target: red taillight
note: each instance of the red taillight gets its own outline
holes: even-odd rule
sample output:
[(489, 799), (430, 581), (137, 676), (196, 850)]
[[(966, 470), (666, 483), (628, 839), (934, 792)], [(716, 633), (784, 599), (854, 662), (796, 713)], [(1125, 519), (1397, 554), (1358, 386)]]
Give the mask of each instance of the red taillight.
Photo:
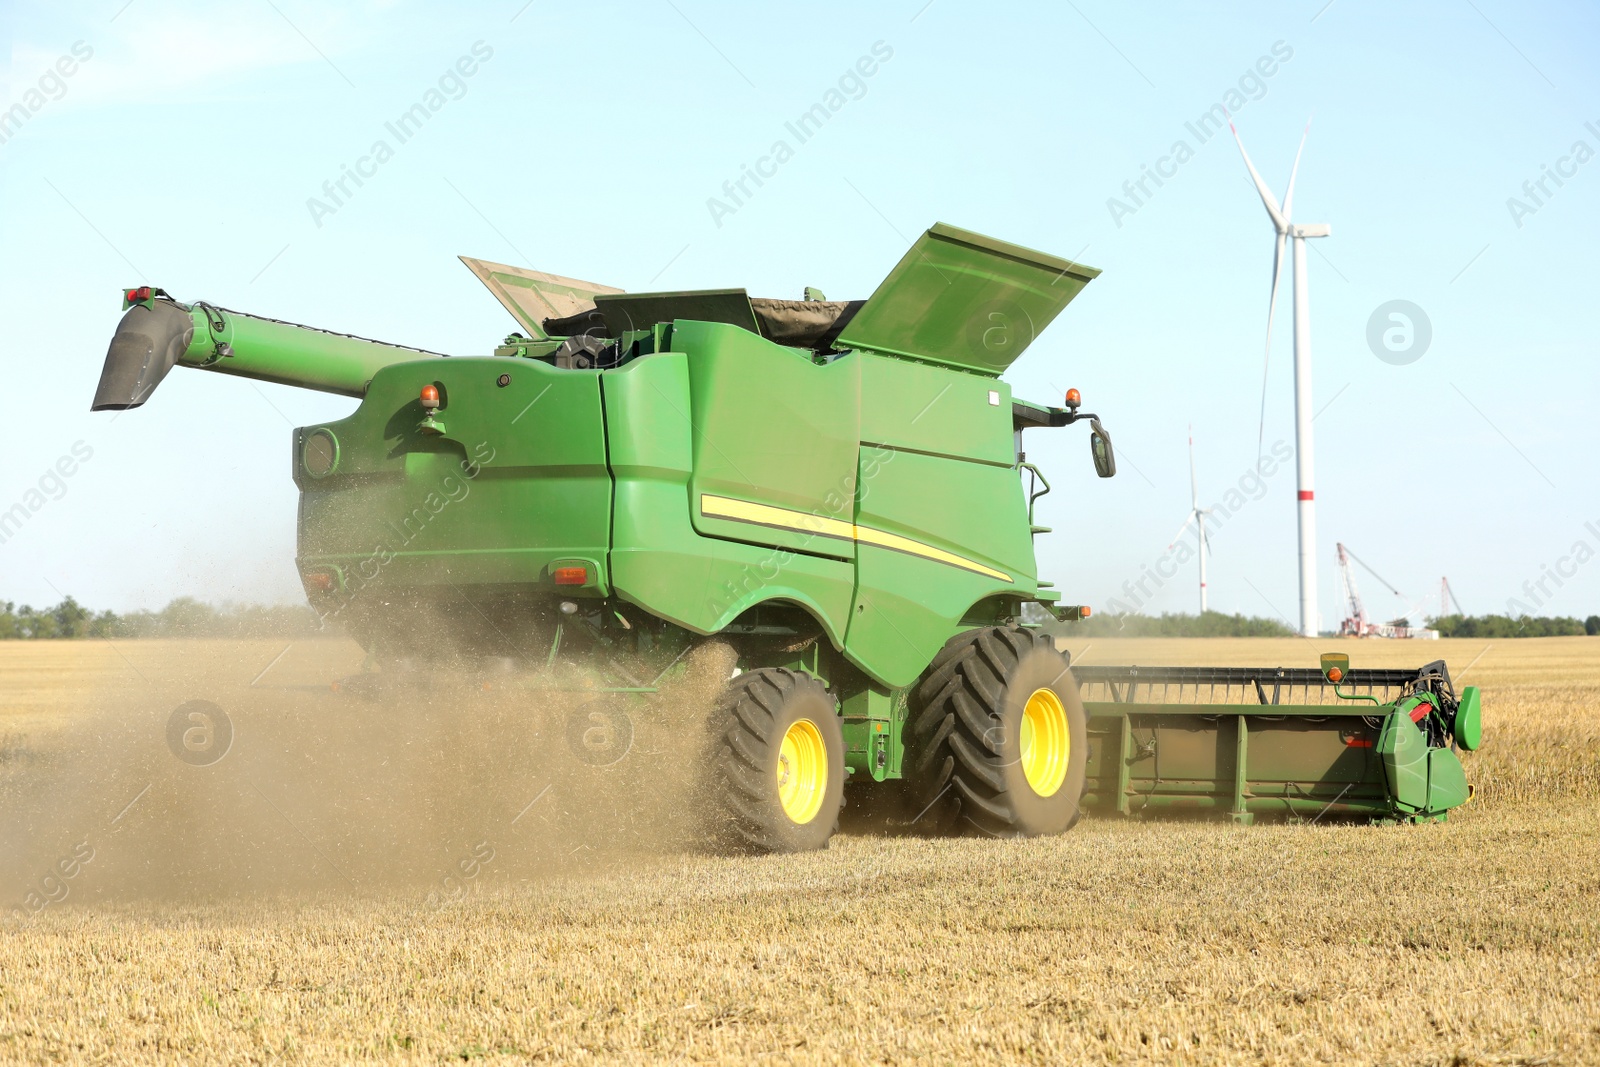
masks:
[(125, 291), (125, 299), (129, 304), (147, 301), (151, 298), (152, 291), (150, 286), (143, 286)]
[(320, 570), (306, 572), (304, 576), (305, 584), (311, 589), (321, 592), (332, 592), (335, 586), (335, 575), (330, 571)]
[(554, 569), (553, 576), (555, 584), (566, 586), (581, 586), (587, 583), (587, 567), (559, 567)]
[(421, 387), (420, 400), (423, 407), (431, 410), (440, 407), (440, 398), (439, 391), (436, 385), (430, 383)]

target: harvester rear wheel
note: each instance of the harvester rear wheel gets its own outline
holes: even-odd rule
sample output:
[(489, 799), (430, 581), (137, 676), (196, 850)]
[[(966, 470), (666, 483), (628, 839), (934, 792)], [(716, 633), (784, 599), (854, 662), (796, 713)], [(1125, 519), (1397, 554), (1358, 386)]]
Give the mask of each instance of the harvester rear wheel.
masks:
[(836, 704), (823, 682), (809, 673), (782, 668), (763, 668), (741, 674), (729, 685), (718, 708), (716, 764), (720, 801), (730, 845), (756, 852), (796, 852), (825, 848), (837, 827), (845, 776), (843, 735)]
[(1030, 630), (1009, 626), (984, 628), (957, 636), (938, 654), (915, 689), (906, 733), (907, 767), (919, 823), (939, 832), (973, 831), (992, 836), (1030, 836), (1062, 833), (1077, 822), (1085, 777), (1086, 742), (1084, 710), (1066, 660), (1047, 639)]

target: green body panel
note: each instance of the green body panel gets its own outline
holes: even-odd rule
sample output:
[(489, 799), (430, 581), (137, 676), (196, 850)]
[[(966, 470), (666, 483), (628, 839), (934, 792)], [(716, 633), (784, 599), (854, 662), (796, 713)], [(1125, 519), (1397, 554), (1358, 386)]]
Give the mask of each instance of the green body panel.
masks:
[(942, 560), (865, 542), (857, 547), (857, 592), (846, 643), (853, 657), (876, 668), (873, 673), (892, 686), (910, 685), (948, 640), (963, 628), (962, 621), (976, 604), (998, 595), (1031, 596), (1036, 588), (1034, 559), (1021, 484), (1014, 469), (906, 451), (864, 449), (856, 516), (857, 526), (904, 538), (995, 572), (988, 575)]
[(1099, 273), (1097, 269), (938, 223), (919, 238), (840, 334), (839, 344), (935, 362), (988, 375), (998, 375), (1011, 365), (1067, 304)]
[[(1391, 792), (1401, 810), (1407, 812), (1436, 812), (1465, 803), (1471, 795), (1459, 757), (1451, 749), (1429, 746), (1422, 729), (1412, 721), (1411, 715), (1419, 700), (1403, 701), (1386, 724), (1377, 744)], [(1462, 712), (1466, 712), (1468, 730), (1475, 728), (1479, 707), (1477, 689), (1466, 689), (1456, 714), (1456, 733), (1462, 732)]]
[(1441, 812), (1465, 803), (1472, 797), (1472, 791), (1466, 779), (1465, 770), (1455, 752), (1448, 749), (1434, 748), (1429, 750), (1429, 790), (1427, 812)]
[[(672, 329), (672, 352), (643, 358), (603, 375), (616, 499), (612, 554), (617, 594), (657, 615), (701, 633), (718, 632), (757, 603), (782, 600), (805, 606), (848, 660), (882, 686), (908, 686), (980, 602), (1000, 594), (1028, 597), (1036, 591), (1034, 556), (1010, 436), (1009, 388), (968, 374), (869, 355), (846, 354), (824, 364), (725, 323), (677, 322)], [(868, 542), (868, 538), (904, 544), (923, 555)], [(706, 512), (755, 504), (735, 517)], [(862, 403), (868, 386), (875, 403)]]
[[(396, 363), (440, 358), (438, 354), (197, 305), (190, 312), (195, 327), (193, 339), (179, 360), (185, 364), (223, 373), (361, 398), (379, 370)], [(219, 345), (227, 345), (233, 355), (219, 355)]]
[(861, 394), (868, 399), (860, 413), (861, 441), (887, 447), (1014, 467), (1016, 460), (1012, 431), (1012, 399), (1010, 384), (969, 374), (956, 374), (944, 369), (866, 353), (860, 357)]
[[(541, 362), (472, 358), (406, 363), (376, 373), (362, 405), (347, 419), (296, 431), (295, 478), (302, 491), (298, 557), (302, 571), (329, 564), (339, 567), (347, 585), (381, 578), (386, 590), (444, 586), (493, 585), (553, 588), (551, 563), (576, 557), (593, 561), (587, 593), (604, 594), (611, 519), (611, 489), (598, 373), (554, 370)], [(312, 475), (301, 460), (306, 439), (316, 432), (332, 434), (338, 443), (336, 467), (321, 478)], [(434, 418), (448, 432), (435, 435), (422, 431), (425, 413), (418, 399), (423, 385), (439, 383), (446, 402)], [(497, 385), (500, 374), (510, 374), (507, 387)]]
[[(723, 324), (679, 321), (673, 331), (673, 346), (688, 352), (693, 461), (691, 514), (694, 528), (708, 536), (770, 544), (845, 560), (855, 558), (851, 540), (818, 534), (819, 524), (804, 521), (810, 517), (851, 520), (860, 441), (861, 386), (858, 357), (847, 356), (820, 367), (802, 351), (779, 347), (746, 330)], [(703, 493), (801, 513), (793, 529), (706, 516), (697, 505)]]
[(1087, 701), (1089, 734), (1085, 806), (1129, 815), (1145, 811), (1225, 811), (1239, 821), (1250, 822), (1256, 814), (1298, 815), (1341, 814), (1386, 819), (1436, 818), (1465, 802), (1470, 796), (1461, 762), (1450, 748), (1432, 747), (1401, 704), (1272, 705), (1267, 713), (1260, 704), (1128, 703)]
[(611, 552), (613, 583), (618, 596), (676, 624), (703, 634), (719, 632), (753, 605), (775, 597), (803, 605), (818, 621), (832, 644), (842, 647), (853, 588), (853, 567), (850, 562), (702, 535), (692, 526), (690, 481), (695, 471), (694, 433), (688, 355), (672, 352), (643, 357), (603, 376), (616, 504)]
[(1388, 790), (1398, 806), (1408, 811), (1421, 811), (1428, 805), (1429, 749), (1424, 735), (1405, 713), (1388, 715), (1377, 740), (1375, 751), (1380, 760)]

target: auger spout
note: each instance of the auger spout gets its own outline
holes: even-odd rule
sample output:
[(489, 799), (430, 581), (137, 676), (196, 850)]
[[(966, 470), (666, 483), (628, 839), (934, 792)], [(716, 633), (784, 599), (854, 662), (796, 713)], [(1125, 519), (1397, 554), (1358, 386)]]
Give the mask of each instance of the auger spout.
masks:
[(159, 289), (146, 287), (124, 291), (125, 310), (109, 348), (91, 410), (122, 410), (142, 405), (174, 366), (181, 365), (359, 398), (376, 372), (391, 364), (441, 357), (440, 353), (384, 343), (236, 312), (199, 302), (189, 306), (176, 302)]

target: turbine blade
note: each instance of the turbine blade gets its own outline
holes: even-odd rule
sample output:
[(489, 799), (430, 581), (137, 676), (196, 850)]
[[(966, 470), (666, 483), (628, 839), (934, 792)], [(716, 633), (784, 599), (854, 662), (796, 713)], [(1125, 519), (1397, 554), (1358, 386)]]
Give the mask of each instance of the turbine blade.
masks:
[(1189, 516), (1176, 532), (1169, 543), (1168, 548), (1170, 550), (1184, 534), (1187, 530), (1195, 521), (1195, 513), (1191, 512)]
[(1272, 335), (1275, 319), (1275, 307), (1285, 260), (1287, 237), (1285, 233), (1280, 232), (1275, 243), (1274, 259), (1269, 304), (1269, 311), (1263, 363), (1263, 381), (1258, 428), (1258, 464), (1261, 457), (1264, 441), (1264, 426)]
[(1302, 138), (1295, 157), (1286, 193), (1282, 207), (1282, 213), (1286, 220), (1292, 220), (1292, 205), (1296, 178), (1299, 164), (1307, 136), (1309, 132), (1310, 121), (1309, 119), (1303, 131)]
[(1287, 230), (1288, 222), (1285, 216), (1279, 209), (1277, 202), (1252, 163), (1233, 124), (1230, 121), (1229, 125), (1237, 143), (1251, 178), (1276, 228), (1281, 233)]
[(1191, 473), (1192, 509), (1199, 510), (1199, 504), (1193, 440), (1191, 425), (1189, 437), (1189, 454)]

